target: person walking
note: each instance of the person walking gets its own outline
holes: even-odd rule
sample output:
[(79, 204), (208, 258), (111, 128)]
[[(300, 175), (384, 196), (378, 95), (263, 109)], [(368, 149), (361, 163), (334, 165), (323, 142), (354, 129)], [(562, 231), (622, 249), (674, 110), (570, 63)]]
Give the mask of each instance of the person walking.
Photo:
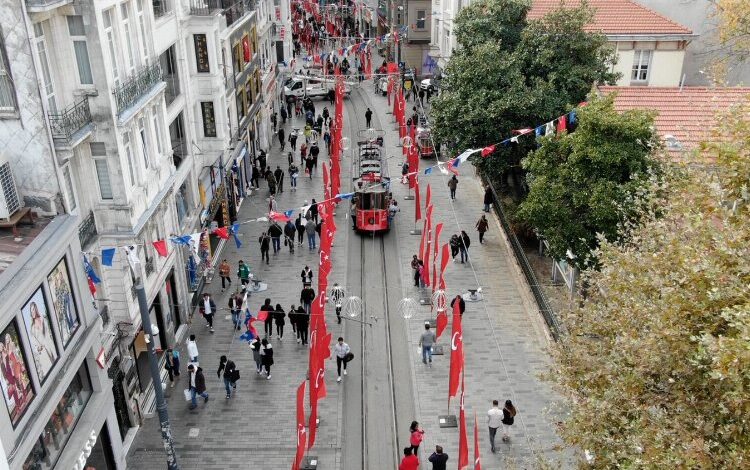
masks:
[(214, 333), (213, 322), (214, 315), (216, 312), (216, 305), (209, 293), (203, 293), (203, 301), (200, 308), (200, 312), (204, 317), (206, 321), (206, 325), (210, 330), (211, 333)]
[(302, 282), (303, 288), (307, 285), (311, 285), (312, 283), (313, 277), (313, 273), (309, 266), (305, 265), (300, 275)]
[(271, 367), (274, 363), (273, 356), (273, 349), (271, 343), (266, 339), (261, 340), (261, 347), (260, 352), (262, 365), (265, 370), (266, 375), (267, 375), (266, 379), (269, 380), (271, 379)]
[(219, 273), (221, 278), (222, 288), (222, 294), (225, 290), (225, 284), (227, 283), (231, 286), (230, 270), (231, 270), (230, 266), (227, 260), (225, 258), (220, 264), (219, 269)]
[(328, 129), (327, 128), (323, 135), (323, 139), (326, 146), (328, 155), (330, 155), (331, 151), (331, 142), (332, 138), (330, 133)]
[(191, 362), (198, 362), (199, 357), (199, 353), (196, 341), (196, 336), (192, 333), (186, 343), (187, 354), (188, 352), (188, 357)]
[(432, 463), (432, 470), (446, 470), (447, 462), (449, 458), (448, 454), (444, 453), (442, 446), (436, 445), (435, 453), (434, 451), (427, 460)]
[(275, 310), (270, 298), (266, 298), (263, 305), (260, 307), (260, 311), (266, 312), (266, 316), (264, 320), (264, 327), (265, 337), (270, 337), (273, 332), (273, 313)]
[(418, 455), (418, 450), (421, 443), (424, 437), (424, 431), (419, 425), (417, 421), (413, 421), (410, 426), (410, 441), (411, 449), (414, 455)]
[(277, 340), (283, 340), (283, 334), (285, 322), (286, 313), (285, 313), (281, 304), (276, 304), (275, 310), (273, 313), (274, 321), (276, 328), (276, 336)]
[[(287, 120), (288, 114), (287, 108), (286, 107), (282, 105), (281, 107), (280, 105), (280, 113), (282, 120), (282, 125), (285, 125)], [(282, 130), (284, 129), (279, 129)]]
[(297, 145), (297, 133), (293, 131), (294, 132), (291, 132), (288, 138), (289, 144), (290, 142), (290, 147), (293, 152), (296, 151)]
[(309, 211), (312, 217), (312, 218), (316, 224), (318, 223), (319, 215), (319, 213), (318, 204), (314, 198), (311, 200), (311, 204), (309, 210)]
[(273, 249), (274, 255), (277, 255), (281, 248), (281, 237), (284, 233), (284, 232), (280, 225), (274, 220), (268, 230), (268, 233), (271, 238)]
[(259, 238), (260, 249), (261, 255), (261, 264), (265, 258), (267, 265), (270, 264), (269, 256), (270, 246), (270, 237), (267, 232), (264, 231)]
[(502, 424), (503, 415), (503, 411), (499, 408), (499, 404), (498, 400), (492, 400), (492, 408), (489, 409), (487, 413), (487, 420), (489, 432), (489, 436), (491, 447), (491, 452), (494, 453), (496, 452), (495, 441), (496, 434), (498, 429)]
[(188, 370), (190, 377), (189, 387), (191, 399), (191, 404), (189, 407), (190, 410), (197, 408), (197, 396), (199, 395), (204, 399), (204, 403), (207, 403), (209, 399), (209, 395), (206, 391), (205, 379), (201, 367), (197, 367), (192, 364), (188, 365)]
[(494, 198), (491, 188), (488, 184), (485, 189), (484, 198), (483, 196), (484, 209), (483, 207), (484, 212), (489, 212), (490, 210), (490, 206), (493, 204)]
[(337, 319), (337, 323), (340, 324), (341, 322), (341, 313), (342, 305), (344, 298), (344, 292), (343, 288), (339, 287), (338, 283), (334, 283), (330, 294), (330, 298), (335, 307), (335, 311)]
[(456, 295), (452, 300), (450, 305), (452, 310), (457, 301), (458, 302), (459, 308), (459, 312), (461, 316), (463, 315), (465, 311), (466, 305), (465, 301), (461, 295)]
[(294, 253), (295, 238), (296, 230), (294, 223), (290, 220), (288, 220), (285, 225), (283, 230), (284, 234), (284, 244), (289, 247), (290, 255)]
[(297, 243), (301, 246), (303, 242), (303, 239), (305, 231), (305, 223), (303, 222), (302, 215), (298, 213), (298, 216), (295, 222), (295, 227), (297, 231)]
[(297, 179), (299, 175), (299, 169), (297, 165), (292, 161), (291, 161), (289, 165), (288, 174), (289, 172), (291, 190), (296, 192), (297, 188)]
[(284, 152), (286, 142), (285, 137), (286, 137), (284, 128), (280, 128), (277, 133), (280, 144), (280, 150)]
[(464, 260), (468, 261), (469, 257), (468, 256), (468, 251), (471, 242), (469, 237), (467, 233), (462, 230), (459, 239), (459, 248), (461, 255), (461, 263), (464, 263)]
[(423, 288), (425, 287), (424, 278), (423, 280), (424, 267), (424, 263), (422, 260), (418, 260), (418, 266), (417, 271), (415, 274), (416, 281), (418, 285), (418, 287)]
[(279, 193), (283, 193), (284, 172), (277, 164), (277, 168), (274, 172), (274, 177), (276, 181), (277, 187)]
[(372, 127), (371, 126), (372, 112), (369, 106), (365, 112), (366, 126), (368, 128)]
[(425, 91), (424, 90), (420, 88), (418, 93), (418, 97), (420, 102), (420, 106), (424, 106)]
[(422, 348), (422, 362), (427, 365), (429, 360), (429, 368), (432, 364), (432, 348), (437, 339), (435, 333), (431, 331), (429, 322), (425, 322), (425, 330), (420, 337), (419, 344)]
[(479, 236), (479, 243), (483, 245), (483, 240), (485, 232), (488, 230), (488, 220), (487, 220), (485, 215), (482, 215), (478, 221), (475, 226), (478, 232)]
[(254, 162), (251, 171), (251, 187), (254, 189), (259, 189), (259, 184), (260, 172), (258, 167), (257, 166)]
[(237, 275), (239, 279), (242, 286), (247, 286), (249, 283), (250, 272), (249, 267), (245, 264), (243, 260), (239, 260), (238, 267)]
[(313, 163), (313, 167), (317, 173), (317, 170), (318, 158), (320, 151), (319, 147), (316, 141), (313, 141), (310, 147), (309, 151), (311, 158), (312, 156)]
[(401, 178), (401, 183), (403, 184), (407, 184), (408, 182), (409, 165), (408, 161), (404, 161), (402, 165), (401, 172), (402, 177)]
[(389, 206), (388, 211), (388, 222), (389, 226), (392, 224), (393, 220), (398, 212), (400, 212), (400, 208), (398, 205), (396, 200), (392, 199)]
[(309, 249), (312, 250), (316, 249), (316, 227), (315, 223), (309, 222), (305, 225), (305, 232), (307, 236)]
[(292, 329), (295, 339), (299, 344), (299, 341), (297, 333), (297, 325), (296, 310), (294, 304), (292, 304), (287, 316), (289, 318), (289, 322)]
[(451, 256), (454, 261), (457, 254), (458, 254), (460, 250), (459, 248), (460, 242), (459, 238), (457, 234), (453, 234), (450, 239), (449, 242), (450, 247), (451, 251)]
[(260, 150), (257, 160), (261, 174), (265, 174), (266, 170), (267, 158), (266, 152), (264, 150)]
[(304, 345), (308, 345), (308, 338), (309, 316), (301, 304), (296, 311), (295, 321), (297, 328), (298, 339), (298, 343)]
[(223, 378), (226, 394), (226, 399), (230, 399), (232, 390), (236, 388), (236, 380), (235, 375), (236, 371), (236, 367), (235, 363), (224, 355), (220, 356), (220, 363), (217, 372), (217, 377), (221, 378), (223, 373)]
[(306, 174), (309, 178), (311, 181), (313, 177), (314, 161), (314, 160), (312, 156), (308, 156), (307, 158), (304, 158), (304, 162)]
[(260, 352), (261, 350), (261, 341), (259, 337), (256, 337), (251, 341), (250, 346), (256, 367), (256, 374), (261, 374), (262, 370), (262, 360)]
[(454, 174), (451, 178), (447, 184), (450, 190), (450, 196), (452, 200), (455, 200), (456, 191), (458, 183), (458, 180), (456, 175)]
[(170, 387), (174, 387), (174, 378), (180, 376), (179, 365), (179, 351), (168, 348), (165, 355), (165, 369), (168, 373), (170, 383)]
[(238, 292), (230, 296), (228, 303), (228, 307), (231, 313), (232, 322), (234, 327), (238, 332), (241, 328), (242, 322), (240, 317), (242, 310), (243, 301), (243, 297), (241, 293)]
[(344, 341), (343, 337), (339, 337), (336, 344), (334, 346), (334, 352), (336, 357), (337, 369), (337, 382), (341, 382), (342, 378), (341, 377), (342, 364), (343, 366), (343, 374), (347, 376), (346, 365), (349, 359), (349, 355), (351, 352), (350, 346), (346, 343)]
[(272, 127), (273, 132), (276, 132), (277, 128), (278, 118), (277, 119), (277, 115), (275, 112), (271, 115), (271, 119)]
[(312, 288), (310, 284), (305, 284), (301, 292), (300, 297), (300, 301), (303, 307), (305, 312), (309, 315), (311, 312), (311, 304), (315, 297), (315, 292), (313, 288)]
[(503, 441), (506, 442), (510, 440), (510, 431), (511, 427), (514, 423), (514, 418), (517, 413), (517, 411), (511, 400), (506, 400), (504, 407), (502, 411), (503, 415), (502, 421), (503, 427)]
[(419, 460), (417, 456), (412, 453), (412, 447), (407, 447), (403, 449), (404, 456), (397, 470), (419, 470)]

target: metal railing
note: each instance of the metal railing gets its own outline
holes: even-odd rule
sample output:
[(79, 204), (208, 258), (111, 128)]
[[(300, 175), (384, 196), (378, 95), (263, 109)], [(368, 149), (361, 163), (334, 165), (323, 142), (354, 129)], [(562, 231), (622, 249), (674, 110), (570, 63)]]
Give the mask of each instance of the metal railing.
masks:
[(184, 139), (176, 139), (171, 141), (171, 146), (173, 153), (173, 161), (175, 168), (179, 168), (181, 166), (182, 162), (187, 155), (187, 145)]
[(162, 81), (162, 73), (160, 64), (156, 63), (145, 67), (126, 80), (118, 87), (113, 92), (116, 101), (118, 113), (121, 113), (130, 107), (134, 104), (157, 84)]
[(493, 208), (499, 219), (509, 241), (514, 255), (518, 264), (521, 268), (541, 313), (554, 339), (559, 341), (562, 329), (558, 319), (546, 295), (543, 291), (522, 246), (511, 226), (493, 184), (483, 177), (484, 183), (490, 186), (493, 196)]
[(167, 105), (170, 105), (181, 92), (180, 87), (179, 75), (175, 73), (171, 74), (164, 74), (162, 78), (166, 83), (165, 94), (165, 100)]
[[(241, 0), (226, 6), (223, 13), (225, 17), (227, 28), (239, 20), (245, 15), (253, 11), (256, 5), (255, 1), (249, 0)], [(224, 2), (225, 6), (228, 2)]]
[(223, 9), (221, 0), (190, 0), (190, 15), (205, 16), (212, 15), (215, 11)]
[(98, 232), (96, 228), (95, 219), (93, 211), (91, 211), (82, 221), (79, 225), (78, 231), (81, 248), (84, 249), (96, 238)]
[(48, 117), (50, 124), (53, 139), (69, 143), (73, 135), (87, 125), (92, 123), (92, 118), (89, 105), (88, 98), (84, 96), (78, 101), (58, 113), (48, 113)]

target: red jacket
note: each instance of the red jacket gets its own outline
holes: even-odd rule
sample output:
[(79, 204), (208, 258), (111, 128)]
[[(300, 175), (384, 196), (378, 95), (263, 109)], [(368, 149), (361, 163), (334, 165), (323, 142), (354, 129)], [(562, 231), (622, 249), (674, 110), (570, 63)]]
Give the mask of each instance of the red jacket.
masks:
[(419, 466), (419, 458), (415, 455), (410, 455), (403, 458), (398, 470), (418, 470)]
[(418, 430), (413, 431), (410, 436), (410, 445), (413, 446), (419, 446), (421, 443), (423, 439), (424, 431), (420, 429), (416, 429)]

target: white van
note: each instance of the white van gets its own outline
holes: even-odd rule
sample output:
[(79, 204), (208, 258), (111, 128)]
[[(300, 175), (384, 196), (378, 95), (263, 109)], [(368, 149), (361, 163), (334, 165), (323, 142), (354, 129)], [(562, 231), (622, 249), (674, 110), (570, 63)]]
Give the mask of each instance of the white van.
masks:
[[(306, 97), (314, 98), (318, 97), (322, 98), (326, 97), (329, 91), (335, 88), (335, 80), (312, 76), (293, 76), (284, 87), (285, 97), (293, 96), (299, 99)], [(344, 92), (347, 97), (351, 92), (351, 87), (347, 84), (345, 84)]]

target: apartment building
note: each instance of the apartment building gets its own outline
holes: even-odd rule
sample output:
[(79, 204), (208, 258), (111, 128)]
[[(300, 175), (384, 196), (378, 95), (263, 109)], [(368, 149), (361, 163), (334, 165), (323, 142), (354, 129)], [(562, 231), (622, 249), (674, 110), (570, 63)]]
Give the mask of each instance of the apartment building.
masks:
[[(9, 331), (17, 364), (25, 362), (24, 395), (4, 395), (10, 412), (1, 418), (0, 439), (11, 468), (74, 468), (80, 452), (106, 442), (106, 466), (97, 463), (96, 468), (122, 468), (127, 449), (144, 418), (154, 413), (154, 397), (132, 272), (124, 254), (125, 246), (137, 246), (152, 323), (160, 330), (153, 337), (160, 361), (164, 360), (161, 351), (183, 339), (186, 320), (224, 241), (210, 234), (211, 229), (231, 224), (246, 193), (254, 154), (272, 140), (270, 122), (280, 69), (275, 61), (292, 56), (288, 1), (255, 0), (0, 0), (0, 159), (0, 180), (11, 178), (18, 195), (11, 214), (0, 213), (0, 226), (14, 218), (35, 216), (35, 225), (17, 237), (0, 233), (0, 266), (5, 266), (8, 282), (0, 282), (10, 308), (1, 314), (0, 331)], [(30, 339), (23, 327), (23, 311), (32, 299), (53, 314), (58, 278), (66, 272), (71, 297), (80, 327), (66, 338), (61, 325), (51, 327), (55, 366), (42, 377), (33, 373)], [(84, 400), (76, 395), (82, 416), (64, 417), (63, 428), (72, 435), (57, 438), (47, 421), (60, 418), (48, 403), (62, 405), (59, 395), (71, 381), (91, 392)], [(202, 259), (186, 248), (169, 243), (167, 256), (160, 256), (151, 242), (204, 231), (206, 250)], [(92, 298), (82, 266), (84, 253), (100, 281)], [(113, 261), (103, 259), (102, 249), (116, 249)], [(28, 437), (41, 434), (39, 449)], [(45, 377), (54, 375), (54, 394)], [(39, 462), (24, 463), (33, 452)], [(90, 409), (97, 419), (85, 418)]]
[[(613, 70), (621, 74), (618, 86), (678, 86), (683, 78), (683, 68), (686, 50), (696, 35), (688, 28), (632, 0), (589, 0), (588, 4), (594, 11), (593, 21), (584, 29), (603, 33), (617, 53), (618, 60)], [(453, 21), (462, 7), (468, 5), (469, 0), (433, 0), (433, 8), (436, 12), (433, 24), (431, 58), (441, 68), (445, 67), (453, 51), (458, 47), (453, 32)], [(575, 7), (581, 4), (581, 0), (532, 0), (528, 20), (539, 19), (552, 10), (561, 7)]]

